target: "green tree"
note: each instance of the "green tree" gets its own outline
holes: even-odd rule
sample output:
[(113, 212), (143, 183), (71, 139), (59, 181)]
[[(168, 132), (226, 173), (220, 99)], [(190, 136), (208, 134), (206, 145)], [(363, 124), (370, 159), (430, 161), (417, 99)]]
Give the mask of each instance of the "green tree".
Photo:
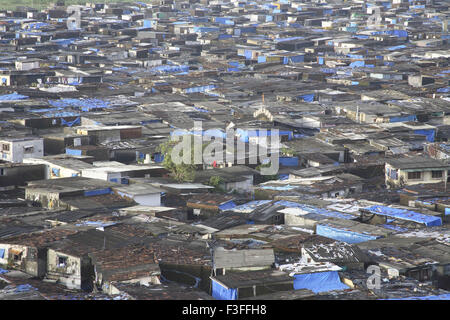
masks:
[(207, 184), (214, 187), (216, 191), (222, 192), (224, 191), (222, 187), (222, 185), (224, 182), (223, 178), (219, 176), (212, 176)]
[(174, 179), (180, 182), (193, 182), (195, 178), (196, 166), (192, 163), (194, 163), (193, 158), (193, 144), (191, 150), (191, 164), (182, 163), (177, 165), (172, 159), (172, 151), (174, 147), (178, 142), (172, 141), (168, 141), (161, 144), (158, 149), (164, 157), (162, 164), (166, 169), (170, 171)]

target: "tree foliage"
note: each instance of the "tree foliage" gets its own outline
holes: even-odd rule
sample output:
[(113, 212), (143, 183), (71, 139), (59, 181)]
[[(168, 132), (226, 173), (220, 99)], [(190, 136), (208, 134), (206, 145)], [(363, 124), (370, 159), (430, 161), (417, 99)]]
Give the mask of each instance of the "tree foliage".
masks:
[[(191, 164), (182, 163), (177, 165), (172, 159), (172, 151), (175, 146), (177, 142), (172, 141), (168, 141), (161, 144), (158, 149), (164, 157), (162, 164), (167, 170), (169, 170), (174, 179), (180, 182), (193, 182), (195, 178), (196, 166), (192, 163), (194, 163), (193, 158), (193, 144), (191, 150)], [(182, 156), (182, 153), (179, 155)]]
[(219, 176), (212, 176), (207, 184), (214, 187), (216, 191), (224, 192), (223, 191), (222, 185), (224, 182), (223, 178)]

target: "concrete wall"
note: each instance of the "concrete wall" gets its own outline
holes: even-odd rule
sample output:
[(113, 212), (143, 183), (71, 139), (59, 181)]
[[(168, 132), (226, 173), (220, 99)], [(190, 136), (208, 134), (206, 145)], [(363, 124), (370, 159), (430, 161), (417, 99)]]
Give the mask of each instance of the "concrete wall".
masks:
[[(78, 257), (71, 256), (64, 253), (49, 249), (47, 256), (47, 278), (58, 281), (70, 289), (81, 289), (82, 279), (82, 259)], [(66, 257), (67, 261), (65, 266), (58, 266), (59, 256)]]
[(45, 173), (46, 169), (44, 165), (23, 165), (25, 166), (4, 167), (0, 169), (0, 187), (9, 186), (19, 186), (23, 185), (26, 181), (41, 180), (45, 179)]
[(315, 228), (317, 221), (310, 219), (303, 217), (305, 216), (292, 214), (285, 213), (284, 216), (284, 224), (286, 225), (297, 226), (305, 228)]
[[(63, 178), (72, 177), (75, 175), (81, 175), (81, 174), (80, 170), (77, 170), (53, 164), (51, 161), (47, 161), (42, 159), (24, 159), (24, 163), (26, 163), (41, 164), (45, 166), (45, 178), (42, 179), (52, 179)], [(59, 175), (56, 174), (57, 171), (52, 170), (54, 169), (59, 170)]]
[(22, 71), (26, 71), (39, 68), (40, 64), (39, 61), (27, 62), (29, 61), (16, 61), (15, 64), (16, 69)]
[(432, 178), (432, 170), (416, 170), (422, 173), (421, 179), (408, 179), (408, 172), (403, 170), (398, 170), (398, 179), (396, 180), (392, 179), (387, 173), (387, 169), (392, 170), (396, 169), (386, 163), (385, 170), (385, 181), (386, 185), (401, 186), (402, 184), (407, 185), (413, 185), (427, 183), (436, 183), (443, 182), (446, 176), (445, 174), (445, 170), (442, 170), (442, 178)]
[(122, 174), (119, 172), (110, 172), (104, 171), (100, 168), (97, 170), (82, 170), (82, 172), (81, 176), (100, 180), (116, 182), (120, 183), (120, 178), (121, 180)]
[[(59, 193), (44, 192), (42, 189), (38, 190), (35, 190), (31, 188), (26, 188), (25, 193), (25, 199), (28, 200), (40, 203), (42, 207), (52, 209), (63, 208), (67, 208), (67, 206), (61, 203), (60, 199), (59, 198)], [(74, 195), (76, 194), (75, 192)]]
[(152, 206), (160, 206), (161, 204), (160, 198), (161, 199), (159, 192), (155, 194), (151, 194), (135, 196), (133, 199), (139, 204), (141, 205)]
[(4, 151), (6, 150), (1, 151), (1, 159), (10, 162), (21, 163), (24, 158), (44, 157), (44, 150), (43, 139), (34, 139), (36, 140), (14, 141), (0, 141), (0, 147), (4, 144), (9, 144), (9, 151)]
[[(22, 271), (26, 273), (36, 277), (40, 277), (44, 275), (46, 270), (45, 265), (46, 264), (42, 264), (42, 259), (45, 259), (45, 249), (38, 250), (37, 248), (13, 244), (4, 244), (0, 243), (0, 248), (5, 250), (3, 258), (0, 258), (0, 265)], [(22, 252), (18, 260), (14, 260), (14, 254), (11, 250), (18, 250)]]

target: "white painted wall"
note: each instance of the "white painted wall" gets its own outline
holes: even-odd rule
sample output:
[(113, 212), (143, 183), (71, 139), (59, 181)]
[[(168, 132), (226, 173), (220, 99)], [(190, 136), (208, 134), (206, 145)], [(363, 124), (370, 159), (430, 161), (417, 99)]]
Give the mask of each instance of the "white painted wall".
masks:
[(9, 151), (0, 150), (1, 159), (10, 162), (18, 163), (22, 163), (24, 158), (38, 158), (44, 156), (44, 150), (43, 139), (38, 139), (28, 140), (6, 141), (0, 141), (0, 147), (4, 144), (9, 144)]
[(160, 202), (161, 196), (160, 198), (160, 193), (151, 193), (153, 194), (140, 195), (136, 196), (133, 198), (137, 203), (141, 205), (152, 206), (160, 206), (161, 204), (161, 200)]

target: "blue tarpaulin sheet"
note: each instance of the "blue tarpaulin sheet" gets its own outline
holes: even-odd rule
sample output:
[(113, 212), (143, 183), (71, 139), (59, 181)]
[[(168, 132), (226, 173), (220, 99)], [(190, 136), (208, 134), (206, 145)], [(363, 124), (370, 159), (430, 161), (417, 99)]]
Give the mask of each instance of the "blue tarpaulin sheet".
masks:
[(111, 226), (116, 224), (115, 222), (111, 222), (95, 221), (83, 221), (82, 223), (78, 224), (75, 225), (78, 226), (85, 226), (102, 227), (106, 227)]
[(312, 94), (305, 94), (307, 95), (302, 95), (297, 98), (301, 99), (306, 102), (313, 102), (314, 100), (314, 96), (316, 95)]
[(345, 242), (350, 244), (359, 243), (371, 240), (374, 240), (381, 237), (366, 234), (358, 233), (348, 230), (335, 228), (327, 225), (318, 224), (316, 228), (316, 234), (319, 235), (336, 240)]
[(450, 87), (443, 87), (445, 88), (441, 88), (437, 89), (437, 92), (440, 93), (449, 93), (450, 91)]
[(163, 65), (161, 66), (155, 67), (150, 70), (151, 72), (162, 73), (169, 73), (188, 72), (189, 70), (189, 66), (185, 65), (181, 65), (179, 66), (175, 65), (173, 66), (167, 65)]
[(74, 149), (66, 148), (66, 154), (78, 156), (81, 156), (82, 154), (82, 150), (78, 149)]
[(15, 290), (16, 293), (21, 292), (25, 292), (33, 290), (37, 290), (39, 289), (35, 288), (28, 284), (24, 284), (22, 285), (18, 285)]
[(7, 273), (10, 271), (0, 268), (0, 275), (3, 274)]
[(49, 105), (59, 108), (75, 107), (79, 108), (83, 111), (88, 111), (92, 109), (101, 109), (110, 108), (110, 103), (106, 101), (99, 99), (92, 98), (86, 99), (82, 99), (64, 98), (66, 99), (54, 100), (49, 100)]
[(416, 115), (405, 115), (407, 116), (392, 117), (391, 116), (390, 121), (391, 123), (398, 122), (406, 122), (415, 121), (417, 120)]
[[(332, 68), (320, 68), (320, 71), (324, 73), (331, 73), (329, 74), (333, 73), (336, 73), (336, 69)], [(321, 59), (323, 59), (322, 57)]]
[(281, 200), (274, 203), (279, 205), (283, 205), (290, 208), (299, 208), (303, 210), (308, 212), (325, 216), (330, 217), (350, 220), (358, 217), (352, 215), (335, 211), (331, 211), (323, 208), (316, 207), (309, 205), (283, 200)]
[(341, 282), (337, 271), (330, 271), (326, 272), (322, 272), (306, 274), (300, 274), (294, 275), (294, 290), (304, 289), (308, 289), (316, 293), (325, 292), (335, 290), (342, 290), (349, 289), (349, 287)]
[(103, 189), (87, 191), (84, 192), (84, 196), (88, 197), (90, 196), (94, 196), (108, 194), (112, 193), (110, 188), (105, 188), (107, 189)]
[(434, 142), (435, 134), (435, 130), (433, 129), (428, 129), (430, 130), (423, 129), (425, 130), (414, 130), (414, 132), (415, 134), (424, 135), (426, 136), (427, 141), (432, 142)]
[(154, 155), (154, 161), (157, 163), (163, 162), (164, 158), (164, 155), (160, 154), (161, 153), (157, 153), (155, 154)]
[(353, 68), (362, 67), (364, 67), (365, 64), (364, 61), (355, 61), (351, 63), (350, 64), (349, 66)]
[(80, 124), (81, 122), (80, 117), (78, 117), (72, 121), (65, 121), (62, 117), (61, 120), (61, 125), (66, 125), (70, 127), (75, 126), (73, 125)]
[(29, 98), (28, 96), (23, 95), (15, 93), (10, 93), (12, 94), (1, 95), (0, 97), (0, 101), (8, 101), (21, 100)]
[(268, 203), (272, 201), (270, 200), (254, 200), (256, 201), (251, 201), (245, 204), (244, 204), (234, 207), (232, 211), (238, 212), (241, 211), (247, 211), (251, 210), (252, 211), (256, 209), (257, 207)]
[(429, 227), (432, 226), (442, 226), (442, 221), (440, 217), (429, 216), (416, 212), (408, 210), (388, 207), (379, 205), (375, 205), (364, 209), (369, 211), (378, 215), (382, 215), (397, 219), (403, 220), (414, 221), (414, 222), (424, 224)]
[(283, 166), (298, 166), (298, 157), (280, 157), (279, 160), (279, 164)]
[(273, 41), (277, 43), (280, 42), (291, 41), (296, 40), (300, 40), (304, 39), (304, 37), (298, 36), (296, 37), (280, 38), (273, 39), (275, 40)]
[(400, 46), (395, 46), (387, 48), (387, 50), (392, 51), (394, 51), (406, 48), (406, 46), (404, 45), (398, 45)]
[(286, 191), (291, 190), (297, 188), (297, 186), (284, 185), (282, 186), (262, 186), (259, 188), (267, 190)]
[(228, 289), (224, 287), (220, 284), (213, 280), (212, 281), (212, 297), (219, 300), (237, 300), (237, 289)]
[(0, 258), (4, 258), (5, 249), (0, 249)]
[(223, 203), (219, 205), (219, 209), (223, 211), (232, 209), (232, 208), (236, 207), (236, 205), (233, 200), (230, 200), (230, 201)]
[(397, 231), (402, 232), (408, 231), (408, 229), (397, 226), (395, 225), (386, 224), (382, 225), (382, 227), (393, 230)]

